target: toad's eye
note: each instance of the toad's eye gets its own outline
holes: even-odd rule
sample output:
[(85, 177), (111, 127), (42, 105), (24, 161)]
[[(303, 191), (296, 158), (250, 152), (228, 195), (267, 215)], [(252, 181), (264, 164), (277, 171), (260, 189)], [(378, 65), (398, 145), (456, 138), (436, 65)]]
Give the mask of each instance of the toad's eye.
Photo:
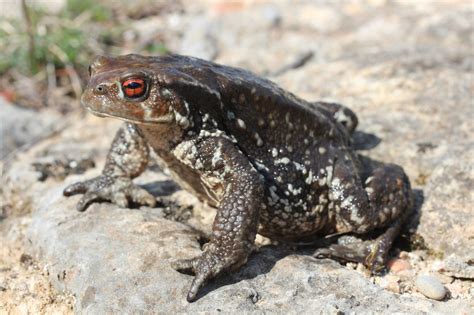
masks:
[(146, 91), (146, 84), (145, 80), (137, 78), (130, 78), (132, 79), (128, 79), (122, 83), (122, 89), (125, 95), (129, 98), (138, 98), (144, 95)]

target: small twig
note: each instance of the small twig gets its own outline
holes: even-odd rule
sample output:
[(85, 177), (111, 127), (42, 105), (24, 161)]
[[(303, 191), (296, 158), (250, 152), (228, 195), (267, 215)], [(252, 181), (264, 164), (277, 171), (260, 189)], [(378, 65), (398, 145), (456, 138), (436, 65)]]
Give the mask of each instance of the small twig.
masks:
[(278, 76), (290, 70), (296, 69), (301, 67), (303, 66), (314, 57), (314, 53), (311, 51), (308, 52), (304, 53), (297, 57), (294, 61), (289, 64), (285, 65), (278, 69), (273, 72), (266, 73), (268, 74), (266, 75), (273, 76)]
[(29, 41), (29, 52), (30, 66), (33, 71), (31, 72), (36, 72), (35, 51), (36, 51), (35, 42), (35, 33), (31, 18), (29, 9), (26, 3), (26, 0), (22, 0), (21, 2), (22, 8), (22, 12), (25, 20), (26, 26), (26, 30), (28, 35)]

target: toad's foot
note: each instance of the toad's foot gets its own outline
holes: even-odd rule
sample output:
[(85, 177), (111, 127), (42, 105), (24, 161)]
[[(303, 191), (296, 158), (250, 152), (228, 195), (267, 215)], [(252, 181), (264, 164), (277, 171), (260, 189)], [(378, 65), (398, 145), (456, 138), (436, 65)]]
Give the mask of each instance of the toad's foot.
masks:
[(364, 264), (372, 273), (376, 273), (380, 271), (384, 268), (386, 258), (388, 250), (384, 246), (383, 242), (376, 240), (372, 241), (362, 241), (348, 245), (334, 244), (327, 248), (320, 248), (312, 255), (316, 258), (329, 258), (345, 262), (355, 262)]
[(84, 194), (84, 195), (77, 204), (77, 211), (84, 211), (93, 203), (99, 201), (109, 201), (123, 208), (127, 208), (130, 200), (141, 205), (155, 206), (156, 202), (155, 198), (145, 190), (134, 184), (130, 178), (126, 177), (111, 177), (102, 175), (95, 178), (82, 182), (75, 183), (65, 188), (63, 192), (64, 196), (69, 196), (77, 194)]
[[(327, 248), (320, 248), (312, 255), (317, 258), (333, 258), (338, 260), (362, 263), (374, 274), (378, 273), (384, 269), (388, 254), (392, 244), (399, 232), (402, 220), (398, 219), (389, 226), (384, 233), (374, 240), (369, 240), (363, 241), (359, 239), (355, 241), (344, 242), (344, 241), (332, 245)], [(349, 238), (353, 240), (355, 238)]]
[(196, 275), (187, 294), (187, 301), (191, 302), (195, 301), (199, 289), (209, 280), (214, 278), (224, 270), (235, 269), (246, 263), (248, 255), (234, 255), (225, 257), (219, 254), (223, 252), (218, 247), (211, 243), (209, 244), (201, 255), (191, 259), (184, 259), (176, 261), (171, 264), (172, 268), (179, 271), (191, 271)]

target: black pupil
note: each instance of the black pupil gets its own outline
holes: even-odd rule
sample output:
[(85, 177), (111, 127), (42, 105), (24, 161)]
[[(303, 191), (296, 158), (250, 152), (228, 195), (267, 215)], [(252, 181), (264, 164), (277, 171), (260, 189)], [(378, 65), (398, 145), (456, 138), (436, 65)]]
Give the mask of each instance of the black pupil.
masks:
[(137, 82), (130, 82), (132, 83), (128, 83), (126, 87), (132, 89), (134, 89), (142, 87), (142, 84)]

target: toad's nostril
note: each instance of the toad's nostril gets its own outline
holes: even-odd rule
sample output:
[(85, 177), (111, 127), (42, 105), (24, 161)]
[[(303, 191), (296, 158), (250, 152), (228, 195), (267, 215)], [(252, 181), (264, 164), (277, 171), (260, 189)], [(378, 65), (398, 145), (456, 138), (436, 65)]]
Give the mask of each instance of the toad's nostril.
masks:
[(100, 84), (98, 85), (97, 85), (95, 89), (96, 93), (100, 94), (104, 94), (106, 92), (106, 88), (105, 84)]

